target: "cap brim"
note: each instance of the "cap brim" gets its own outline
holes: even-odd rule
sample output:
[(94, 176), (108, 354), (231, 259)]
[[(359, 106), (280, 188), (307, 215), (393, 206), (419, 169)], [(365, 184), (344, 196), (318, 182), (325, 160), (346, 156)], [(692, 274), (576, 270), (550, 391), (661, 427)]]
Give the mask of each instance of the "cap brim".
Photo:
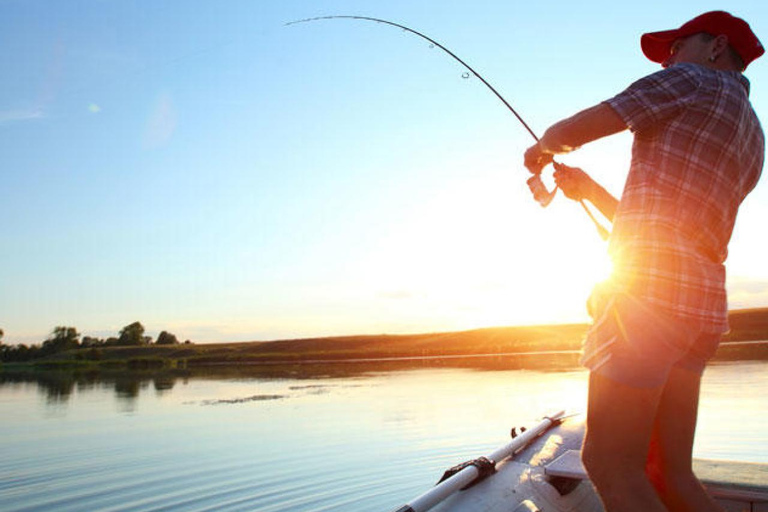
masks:
[(668, 30), (643, 34), (641, 37), (641, 48), (645, 56), (653, 62), (662, 63), (669, 57), (672, 44), (680, 37), (680, 29)]

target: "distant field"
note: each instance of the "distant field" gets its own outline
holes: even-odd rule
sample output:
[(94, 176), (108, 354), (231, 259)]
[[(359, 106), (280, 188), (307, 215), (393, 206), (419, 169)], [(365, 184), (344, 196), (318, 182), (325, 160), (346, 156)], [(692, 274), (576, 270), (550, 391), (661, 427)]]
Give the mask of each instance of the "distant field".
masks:
[[(232, 365), (262, 363), (392, 358), (425, 358), (449, 356), (579, 350), (582, 339), (588, 328), (588, 324), (565, 324), (559, 325), (524, 326), (487, 328), (457, 332), (398, 335), (369, 335), (210, 344), (190, 344), (166, 346), (116, 347), (99, 348), (97, 357), (85, 357), (87, 348), (56, 355), (56, 361), (47, 361), (48, 365), (68, 364), (96, 365), (127, 364), (137, 366), (165, 366)], [(741, 344), (728, 346), (728, 342), (755, 340), (768, 340), (768, 308), (731, 311), (730, 318), (732, 330), (725, 338), (718, 355), (722, 359), (768, 359), (768, 344)]]

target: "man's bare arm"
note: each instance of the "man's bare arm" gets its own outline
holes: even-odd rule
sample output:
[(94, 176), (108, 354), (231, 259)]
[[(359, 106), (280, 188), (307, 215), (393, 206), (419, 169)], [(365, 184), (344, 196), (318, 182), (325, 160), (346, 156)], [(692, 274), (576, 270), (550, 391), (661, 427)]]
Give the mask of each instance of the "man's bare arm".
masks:
[(553, 155), (570, 152), (585, 144), (609, 135), (617, 133), (627, 129), (627, 125), (611, 106), (605, 103), (601, 103), (552, 125), (541, 138), (538, 143), (527, 150), (525, 156), (525, 165), (532, 173), (537, 174), (548, 164), (552, 162)]
[(554, 154), (567, 153), (587, 143), (626, 130), (627, 126), (614, 109), (604, 102), (582, 111), (551, 126), (545, 133), (540, 142), (544, 150)]
[(613, 221), (619, 201), (603, 187), (595, 181), (581, 169), (564, 165), (559, 163), (554, 163), (555, 169), (554, 178), (557, 185), (568, 198), (578, 201), (583, 200), (588, 200), (608, 219)]
[(611, 194), (604, 188), (596, 182), (593, 181), (594, 185), (592, 192), (586, 199), (590, 201), (604, 216), (612, 222), (619, 204), (619, 200)]

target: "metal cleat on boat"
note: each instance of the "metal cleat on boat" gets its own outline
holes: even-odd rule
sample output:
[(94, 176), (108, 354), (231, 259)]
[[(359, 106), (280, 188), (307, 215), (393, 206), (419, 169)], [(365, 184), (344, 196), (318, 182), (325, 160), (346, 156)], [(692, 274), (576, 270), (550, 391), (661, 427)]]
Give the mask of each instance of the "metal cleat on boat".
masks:
[(529, 500), (525, 500), (519, 504), (512, 512), (542, 512), (534, 503)]

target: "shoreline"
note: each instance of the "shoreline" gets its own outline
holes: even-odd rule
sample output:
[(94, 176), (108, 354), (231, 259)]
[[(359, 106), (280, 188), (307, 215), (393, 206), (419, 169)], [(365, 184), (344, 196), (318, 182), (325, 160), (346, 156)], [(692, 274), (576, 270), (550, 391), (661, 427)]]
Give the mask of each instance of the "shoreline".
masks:
[[(573, 358), (577, 360), (589, 323), (574, 324), (492, 327), (464, 331), (411, 334), (390, 334), (326, 337), (210, 344), (151, 344), (127, 346), (99, 346), (81, 347), (51, 354), (44, 357), (0, 363), (0, 373), (15, 368), (104, 370), (183, 369), (190, 367), (274, 365), (424, 361), (494, 358)], [(768, 360), (768, 308), (730, 311), (731, 331), (725, 334), (715, 358), (729, 360)]]
[[(37, 372), (125, 372), (160, 371), (178, 371), (214, 369), (303, 366), (352, 365), (421, 364), (426, 367), (431, 364), (440, 365), (485, 366), (489, 365), (531, 369), (579, 367), (580, 349), (559, 349), (555, 350), (515, 351), (475, 353), (450, 353), (423, 355), (370, 355), (347, 353), (345, 358), (331, 352), (321, 356), (316, 354), (294, 354), (290, 357), (279, 358), (274, 352), (268, 357), (255, 358), (251, 357), (237, 359), (229, 357), (218, 358), (209, 356), (203, 358), (183, 357), (135, 356), (121, 359), (113, 358), (98, 361), (71, 359), (55, 359), (17, 363), (5, 363), (0, 366), (0, 373)], [(768, 339), (762, 340), (731, 341), (722, 343), (712, 361), (716, 362), (733, 361), (768, 360)]]

